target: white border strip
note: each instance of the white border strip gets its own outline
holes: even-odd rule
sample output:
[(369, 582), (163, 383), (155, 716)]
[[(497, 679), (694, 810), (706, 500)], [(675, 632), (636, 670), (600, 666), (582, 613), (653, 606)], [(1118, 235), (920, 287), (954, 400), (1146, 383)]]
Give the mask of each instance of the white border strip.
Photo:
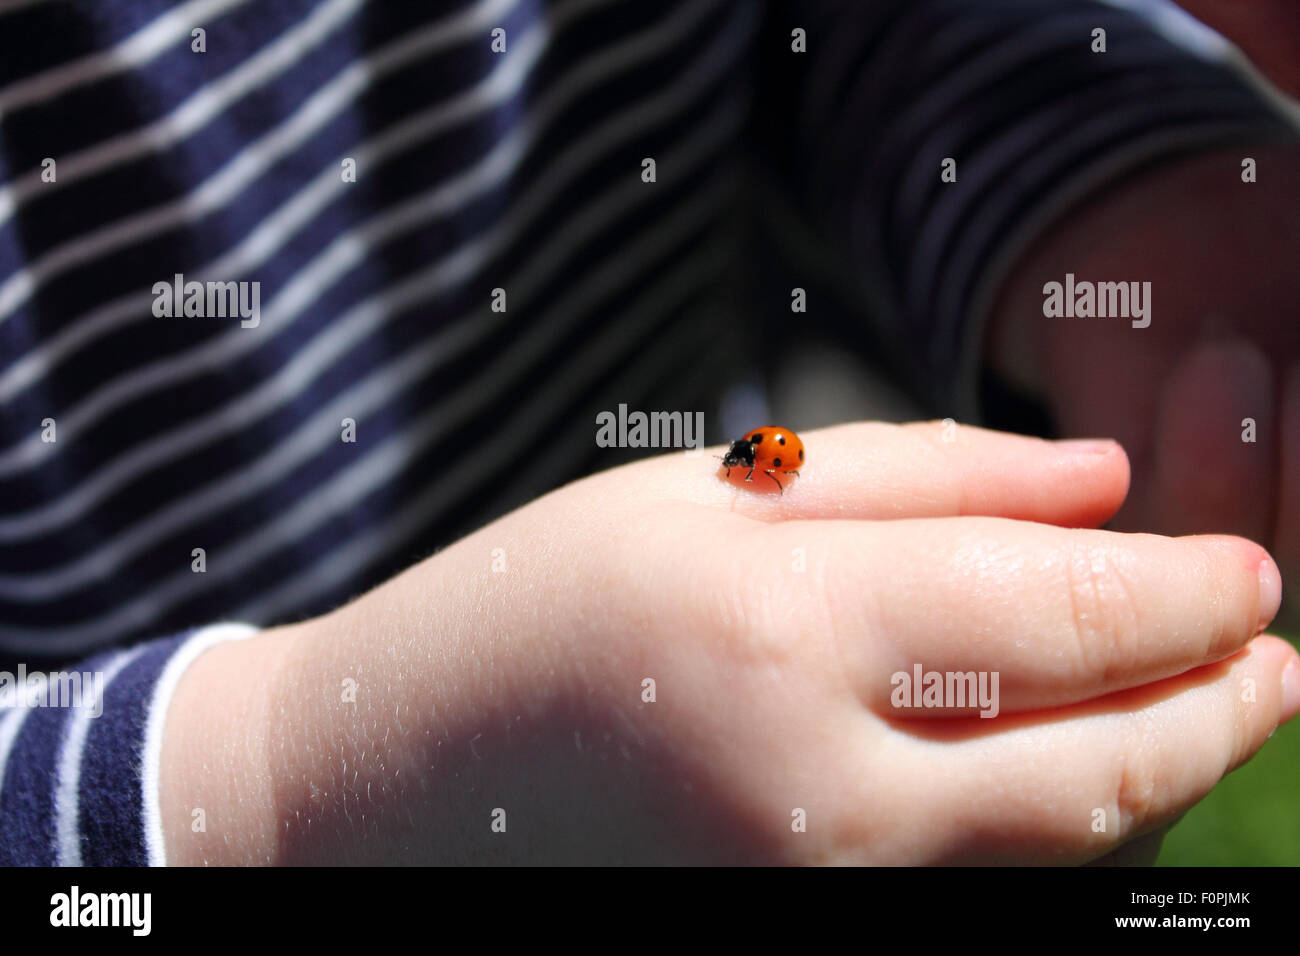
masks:
[(166, 859), (159, 796), (161, 751), (166, 714), (176, 687), (189, 665), (209, 648), (228, 641), (245, 639), (259, 632), (259, 628), (239, 623), (219, 623), (199, 629), (172, 654), (155, 686), (148, 713), (142, 758), (141, 778), (144, 824), (144, 840), (149, 866), (166, 866)]

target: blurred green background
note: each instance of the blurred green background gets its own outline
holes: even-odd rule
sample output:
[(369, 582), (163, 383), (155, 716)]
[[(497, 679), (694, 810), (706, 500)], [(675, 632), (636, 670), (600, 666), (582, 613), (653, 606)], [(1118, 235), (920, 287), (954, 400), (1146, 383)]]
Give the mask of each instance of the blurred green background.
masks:
[[(1225, 777), (1209, 796), (1189, 812), (1165, 837), (1157, 866), (1300, 865), (1300, 718), (1278, 729), (1258, 754), (1241, 768)], [(1299, 648), (1300, 639), (1294, 634), (1285, 635)]]

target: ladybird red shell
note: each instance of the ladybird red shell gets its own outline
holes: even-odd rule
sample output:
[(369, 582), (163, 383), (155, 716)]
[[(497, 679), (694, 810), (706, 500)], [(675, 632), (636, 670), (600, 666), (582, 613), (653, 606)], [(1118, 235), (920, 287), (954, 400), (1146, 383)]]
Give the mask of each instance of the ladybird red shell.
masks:
[(776, 426), (766, 426), (749, 431), (740, 439), (732, 443), (723, 460), (729, 478), (732, 468), (743, 467), (746, 471), (744, 480), (749, 482), (765, 475), (782, 494), (788, 480), (786, 476), (797, 475), (806, 458), (804, 443), (793, 430)]

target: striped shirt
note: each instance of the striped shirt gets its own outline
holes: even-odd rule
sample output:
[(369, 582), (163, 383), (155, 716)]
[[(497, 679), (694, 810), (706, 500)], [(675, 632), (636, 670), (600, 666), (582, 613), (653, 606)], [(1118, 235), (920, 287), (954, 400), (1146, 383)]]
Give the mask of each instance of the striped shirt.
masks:
[[(412, 4), (357, 0), (0, 0), (0, 668), (0, 798), (0, 863), (98, 865), (164, 863), (156, 794), (162, 715), (183, 668), (208, 645), (329, 609), (501, 513), (612, 460), (592, 440), (596, 412), (611, 408), (714, 409), (729, 372), (762, 363), (751, 344), (774, 296), (749, 264), (763, 259), (755, 207), (788, 207), (818, 251), (870, 290), (862, 307), (818, 319), (845, 336), (864, 329), (931, 406), (974, 419), (981, 319), (1004, 265), (1063, 205), (1117, 174), (1179, 151), (1295, 137), (1295, 124), (1223, 40), (1163, 2), (1072, 0), (891, 0), (762, 5), (754, 0), (442, 0)], [(80, 687), (80, 706), (34, 706), (14, 689), (22, 670), (97, 675)], [(945, 158), (960, 164), (955, 184), (938, 176)], [(215, 293), (187, 307), (189, 282)]]

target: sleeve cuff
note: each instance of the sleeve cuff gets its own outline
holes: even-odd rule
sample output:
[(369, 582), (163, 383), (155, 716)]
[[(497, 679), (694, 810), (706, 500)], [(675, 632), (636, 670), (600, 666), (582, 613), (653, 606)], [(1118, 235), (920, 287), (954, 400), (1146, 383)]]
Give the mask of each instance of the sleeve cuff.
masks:
[[(1003, 5), (888, 4), (889, 17), (867, 5), (837, 5), (835, 22), (824, 26), (827, 65), (811, 76), (794, 163), (816, 216), (840, 242), (853, 269), (875, 292), (919, 396), (937, 411), (977, 420), (981, 326), (999, 280), (1019, 250), (1070, 203), (1118, 176), (1165, 157), (1237, 143), (1260, 144), (1300, 140), (1298, 117), (1223, 39), (1165, 3), (1021, 0)], [(1092, 30), (1106, 30), (1107, 51), (1093, 53)], [(948, 159), (955, 160), (956, 180), (940, 179)]]
[(159, 767), (166, 712), (184, 669), (205, 650), (217, 644), (252, 636), (257, 628), (225, 622), (94, 657), (64, 672), (95, 676), (79, 684), (89, 688), (73, 706), (11, 705), (0, 711), (0, 865), (89, 866), (166, 865), (159, 805)]

